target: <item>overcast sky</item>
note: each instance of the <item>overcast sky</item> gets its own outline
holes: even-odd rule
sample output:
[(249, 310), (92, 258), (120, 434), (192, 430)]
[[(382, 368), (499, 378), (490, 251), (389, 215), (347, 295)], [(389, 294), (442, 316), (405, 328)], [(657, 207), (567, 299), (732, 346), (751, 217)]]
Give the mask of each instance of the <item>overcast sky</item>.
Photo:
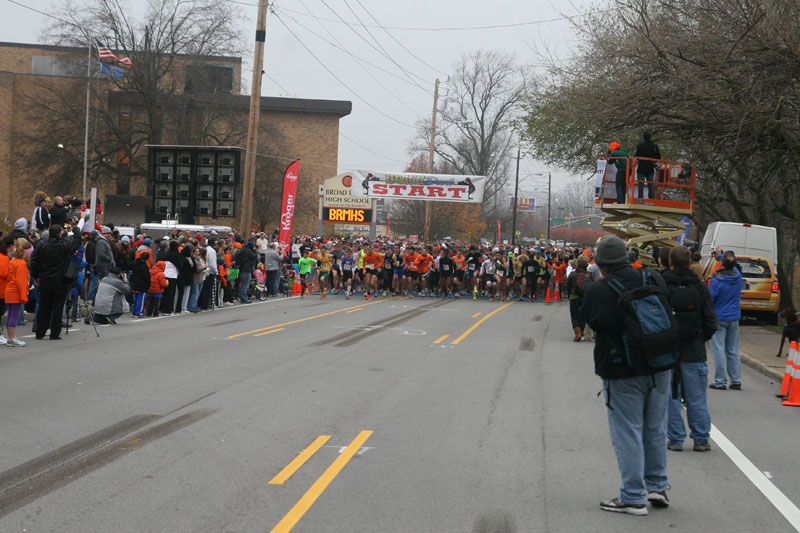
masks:
[[(453, 65), (462, 55), (478, 49), (491, 49), (515, 53), (520, 63), (536, 65), (537, 59), (534, 49), (549, 49), (558, 57), (567, 57), (574, 43), (568, 20), (551, 20), (587, 9), (590, 1), (557, 2), (550, 0), (496, 0), (489, 2), (474, 0), (408, 0), (401, 2), (378, 0), (276, 0), (276, 14), (268, 14), (263, 95), (344, 100), (353, 101), (353, 112), (340, 122), (339, 169), (403, 170), (409, 161), (408, 143), (415, 129), (400, 123), (412, 125), (421, 117), (430, 120), (434, 79), (441, 79), (440, 97), (447, 92), (446, 78)], [(0, 20), (0, 40), (15, 42), (37, 42), (46, 18), (4, 0), (0, 0), (3, 16)], [(546, 190), (547, 178), (529, 176), (553, 170), (553, 190), (561, 189), (573, 176), (525, 159), (520, 170), (522, 191)], [(242, 15), (241, 29), (251, 47), (257, 9), (256, 0), (234, 1)], [(416, 31), (395, 28), (387, 30), (410, 51), (405, 50), (374, 21), (385, 27), (449, 28), (541, 22), (497, 29), (442, 31)], [(366, 64), (364, 69), (348, 52), (406, 80), (415, 80), (423, 89)], [(18, 0), (23, 4), (46, 11), (51, 0)], [(392, 59), (382, 55), (365, 41), (373, 42), (370, 32)], [(132, 14), (143, 11), (144, 0), (130, 2)], [(345, 84), (338, 81), (304, 48), (303, 44)], [(341, 45), (347, 52), (333, 47), (319, 37)], [(249, 87), (251, 71), (242, 72)], [(337, 14), (353, 26), (338, 22)], [(367, 29), (361, 26), (357, 17), (367, 25)], [(285, 27), (282, 21), (296, 34), (297, 38)]]

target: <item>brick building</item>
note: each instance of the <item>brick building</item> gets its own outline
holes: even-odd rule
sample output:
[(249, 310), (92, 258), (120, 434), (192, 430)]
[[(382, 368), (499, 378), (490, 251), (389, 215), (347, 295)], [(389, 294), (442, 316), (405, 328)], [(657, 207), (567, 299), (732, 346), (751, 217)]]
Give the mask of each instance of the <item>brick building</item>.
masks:
[[(87, 187), (97, 186), (109, 220), (122, 225), (152, 220), (153, 188), (147, 177), (147, 144), (245, 146), (250, 96), (240, 94), (241, 57), (172, 57), (154, 97), (144, 99), (141, 91), (129, 90), (127, 84), (141, 86), (143, 75), (134, 56), (134, 67), (120, 81), (97, 75), (91, 78), (90, 143), (90, 169)], [(41, 190), (51, 197), (67, 195), (82, 196), (87, 49), (42, 45), (0, 42), (0, 218), (31, 217), (34, 191)], [(337, 172), (339, 119), (349, 114), (353, 105), (348, 101), (262, 97), (256, 185), (255, 221), (268, 227), (278, 225), (282, 172), (293, 159), (302, 159), (295, 227), (298, 234), (316, 231), (318, 186), (327, 177)], [(193, 222), (236, 226), (241, 205), (241, 180), (237, 189), (236, 216), (231, 218), (201, 218)]]

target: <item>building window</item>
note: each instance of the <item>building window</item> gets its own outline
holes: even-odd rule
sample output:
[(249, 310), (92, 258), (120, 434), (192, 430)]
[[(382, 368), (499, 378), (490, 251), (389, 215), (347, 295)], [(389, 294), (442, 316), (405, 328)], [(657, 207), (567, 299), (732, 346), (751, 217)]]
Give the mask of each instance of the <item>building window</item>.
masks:
[(233, 67), (208, 64), (187, 64), (185, 74), (186, 78), (185, 87), (185, 94), (231, 94), (233, 91)]
[(32, 74), (36, 75), (70, 77), (80, 77), (86, 75), (86, 60), (67, 56), (38, 56), (34, 55), (32, 59)]

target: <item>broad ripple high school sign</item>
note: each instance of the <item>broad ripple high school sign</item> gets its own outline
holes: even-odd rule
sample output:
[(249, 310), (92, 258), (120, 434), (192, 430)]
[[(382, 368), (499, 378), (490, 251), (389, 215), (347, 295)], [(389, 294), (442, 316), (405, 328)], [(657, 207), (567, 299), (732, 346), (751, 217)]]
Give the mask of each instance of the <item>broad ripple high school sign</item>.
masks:
[(352, 172), (351, 194), (353, 198), (385, 198), (432, 201), (444, 201), (468, 203), (482, 203), (486, 178), (482, 176), (447, 175), (412, 173), (388, 173), (357, 170)]

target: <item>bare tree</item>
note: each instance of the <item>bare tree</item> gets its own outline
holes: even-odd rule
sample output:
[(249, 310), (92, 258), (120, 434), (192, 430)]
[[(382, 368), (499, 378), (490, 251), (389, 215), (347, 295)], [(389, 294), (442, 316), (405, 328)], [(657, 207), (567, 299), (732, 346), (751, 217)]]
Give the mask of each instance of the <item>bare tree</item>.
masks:
[(795, 236), (800, 230), (800, 149), (799, 35), (798, 0), (619, 0), (610, 3), (613, 9), (576, 21), (575, 32), (582, 40), (578, 55), (567, 64), (553, 64), (549, 81), (528, 100), (525, 135), (532, 153), (549, 163), (574, 169), (590, 169), (612, 139), (632, 148), (643, 130), (653, 130), (660, 140), (665, 158), (692, 160), (698, 167), (695, 222), (701, 226), (713, 220), (729, 220), (774, 226), (779, 230), (779, 275), (782, 305), (790, 304), (794, 261), (798, 252)]
[[(435, 145), (437, 158), (445, 162), (458, 174), (485, 175), (488, 179), (484, 195), (483, 211), (488, 219), (494, 219), (505, 204), (504, 188), (509, 181), (514, 138), (514, 123), (526, 94), (529, 80), (525, 70), (517, 65), (514, 56), (494, 51), (479, 50), (463, 57), (454, 67), (454, 71), (445, 85), (445, 93), (438, 110), (439, 117)], [(412, 154), (427, 153), (430, 136), (430, 123), (420, 121), (417, 135), (410, 145)]]
[[(42, 32), (42, 41), (53, 44), (86, 48), (90, 38), (98, 38), (122, 57), (130, 57), (133, 63), (120, 78), (98, 77), (92, 79), (89, 168), (92, 179), (143, 176), (147, 173), (144, 145), (164, 143), (201, 144), (216, 139), (242, 136), (247, 120), (235, 120), (218, 105), (198, 95), (211, 92), (213, 71), (214, 56), (241, 54), (242, 46), (237, 25), (237, 10), (232, 3), (209, 0), (151, 0), (143, 17), (135, 20), (130, 18), (128, 8), (119, 0), (91, 0), (79, 3), (65, 0), (51, 11), (58, 18)], [(38, 125), (27, 133), (23, 155), (49, 189), (75, 192), (83, 162), (84, 102), (75, 96), (84, 94), (86, 84), (86, 56), (73, 58), (75, 78), (43, 79), (24, 104)], [(110, 91), (124, 95), (124, 102), (132, 111), (121, 113), (108, 107)]]

